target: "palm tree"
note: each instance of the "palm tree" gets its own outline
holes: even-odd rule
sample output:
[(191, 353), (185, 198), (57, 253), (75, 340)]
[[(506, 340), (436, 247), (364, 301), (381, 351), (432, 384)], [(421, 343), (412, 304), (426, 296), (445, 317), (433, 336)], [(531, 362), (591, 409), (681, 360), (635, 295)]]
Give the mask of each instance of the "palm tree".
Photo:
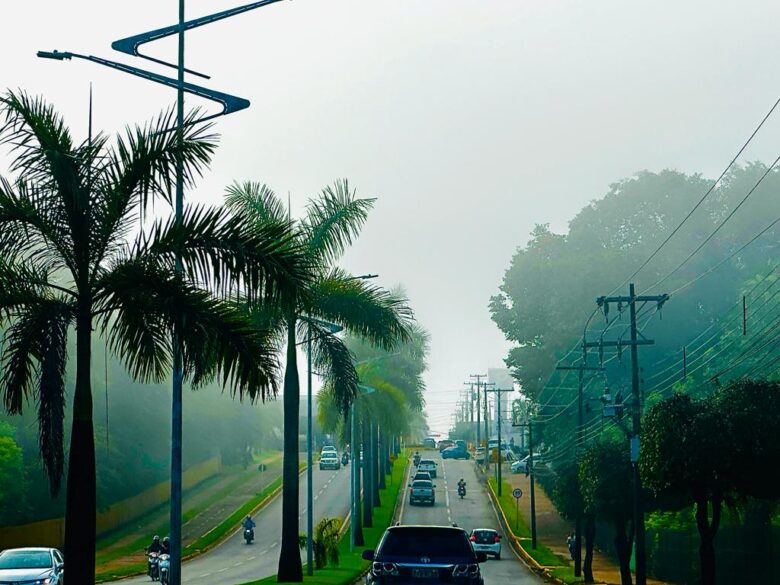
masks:
[(0, 178), (0, 326), (6, 327), (0, 386), (7, 411), (19, 414), (27, 400), (37, 402), (40, 450), (52, 494), (59, 492), (64, 465), (65, 373), (68, 335), (75, 326), (76, 370), (67, 477), (65, 544), (69, 584), (94, 584), (96, 479), (90, 362), (94, 328), (136, 379), (159, 382), (169, 376), (176, 337), (186, 379), (198, 385), (216, 377), (234, 393), (256, 397), (276, 392), (278, 361), (267, 332), (253, 326), (234, 298), (246, 295), (272, 304), (306, 279), (305, 262), (286, 221), (250, 225), (220, 209), (186, 208), (181, 221), (147, 219), (152, 202), (162, 196), (170, 203), (172, 179), (179, 152), (183, 162), (186, 182), (189, 186), (211, 160), (216, 138), (194, 122), (196, 111), (189, 116), (180, 149), (174, 131), (175, 117), (169, 112), (142, 128), (128, 129), (112, 146), (104, 135), (76, 144), (60, 116), (44, 100), (10, 92), (0, 97), (0, 143), (11, 148), (13, 180)]
[[(283, 515), (281, 546), (277, 577), (279, 582), (302, 582), (302, 568), (298, 542), (299, 488), (299, 385), (296, 344), (299, 335), (312, 341), (312, 359), (314, 367), (338, 390), (336, 400), (338, 411), (345, 415), (357, 391), (358, 379), (350, 352), (341, 339), (330, 334), (320, 320), (326, 320), (343, 326), (348, 333), (358, 336), (377, 346), (390, 349), (396, 342), (406, 340), (412, 315), (404, 297), (356, 279), (334, 265), (359, 233), (375, 200), (357, 198), (346, 180), (340, 180), (322, 190), (318, 197), (309, 201), (305, 216), (296, 223), (297, 240), (304, 250), (315, 275), (312, 281), (296, 290), (281, 309), (274, 314), (262, 313), (259, 318), (275, 327), (286, 340), (286, 365), (284, 381), (284, 418)], [(261, 224), (269, 219), (278, 222), (288, 217), (285, 206), (267, 186), (249, 182), (228, 187), (225, 205), (237, 215)]]

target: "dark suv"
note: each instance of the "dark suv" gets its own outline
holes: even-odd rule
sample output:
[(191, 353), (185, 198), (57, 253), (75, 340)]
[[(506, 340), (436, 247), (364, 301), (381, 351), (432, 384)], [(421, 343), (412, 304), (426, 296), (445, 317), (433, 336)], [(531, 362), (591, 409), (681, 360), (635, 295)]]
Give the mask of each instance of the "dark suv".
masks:
[(465, 585), (484, 585), (479, 564), (487, 559), (485, 553), (478, 553), (473, 550), (468, 534), (461, 528), (445, 526), (426, 526), (410, 525), (390, 527), (386, 530), (376, 551), (367, 550), (363, 552), (363, 558), (372, 561), (372, 566), (366, 578), (366, 583), (374, 585), (398, 585), (424, 583), (459, 583)]

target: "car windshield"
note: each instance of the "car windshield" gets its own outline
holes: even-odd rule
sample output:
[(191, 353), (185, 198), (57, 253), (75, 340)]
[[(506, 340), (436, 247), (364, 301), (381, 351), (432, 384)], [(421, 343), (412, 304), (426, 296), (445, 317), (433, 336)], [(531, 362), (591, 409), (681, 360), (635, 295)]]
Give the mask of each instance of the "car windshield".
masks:
[(436, 562), (437, 557), (472, 557), (473, 553), (469, 541), (464, 532), (448, 528), (426, 527), (404, 527), (403, 529), (389, 530), (380, 545), (379, 555), (396, 556), (429, 557), (432, 562)]
[(494, 530), (475, 530), (473, 533), (474, 536), (479, 539), (494, 539), (497, 534)]
[(426, 466), (435, 466), (435, 465), (434, 461), (430, 460), (422, 460), (420, 464), (421, 466), (425, 465)]
[(429, 480), (421, 479), (423, 480), (415, 480), (413, 483), (413, 487), (418, 488), (428, 488), (432, 487), (432, 482)]
[(47, 551), (6, 551), (0, 554), (0, 569), (17, 569), (40, 568), (52, 568), (51, 554)]
[(321, 458), (324, 460), (325, 459), (337, 459), (337, 455), (336, 454), (331, 452), (327, 452), (327, 453), (322, 454)]

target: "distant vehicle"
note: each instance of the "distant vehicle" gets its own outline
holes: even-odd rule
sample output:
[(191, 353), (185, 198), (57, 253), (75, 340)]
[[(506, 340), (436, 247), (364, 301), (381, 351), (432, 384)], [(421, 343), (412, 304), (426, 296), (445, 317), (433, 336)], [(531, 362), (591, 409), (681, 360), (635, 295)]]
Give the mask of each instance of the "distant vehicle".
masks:
[(420, 462), (421, 458), (420, 454), (417, 452), (415, 452), (413, 456), (413, 464), (416, 466), (418, 466)]
[(446, 449), (441, 453), (442, 459), (466, 459), (466, 460), (470, 458), (470, 454), (467, 450), (462, 448), (458, 446), (454, 446)]
[(483, 447), (478, 447), (475, 452), (474, 458), (476, 463), (480, 465), (484, 464), (485, 462), (485, 448)]
[(427, 480), (431, 481), (432, 479), (430, 475), (430, 473), (423, 471), (419, 471), (413, 476), (413, 481), (420, 480)]
[(467, 450), (468, 448), (467, 442), (464, 440), (456, 440), (455, 442), (455, 446), (457, 446)]
[(473, 549), (478, 552), (493, 555), (498, 561), (501, 555), (501, 537), (499, 533), (493, 529), (478, 528), (471, 531), (470, 538)]
[(436, 462), (430, 459), (422, 459), (418, 466), (418, 471), (424, 471), (429, 473), (433, 479), (437, 477), (437, 466)]
[(159, 576), (161, 585), (169, 585), (170, 563), (170, 554), (164, 553), (159, 556)]
[[(511, 471), (514, 473), (528, 473), (528, 463), (530, 459), (530, 455), (528, 455), (521, 460), (513, 462), (511, 466)], [(535, 454), (533, 457), (533, 466), (537, 465), (544, 462), (541, 455)]]
[(319, 466), (320, 470), (330, 469), (333, 470), (339, 470), (341, 466), (337, 452), (332, 452), (328, 451), (323, 453), (320, 458)]
[(422, 479), (420, 480), (414, 480), (410, 486), (410, 493), (409, 504), (412, 505), (419, 503), (428, 503), (432, 506), (435, 505), (435, 485), (429, 480)]
[(426, 448), (431, 449), (435, 449), (436, 447), (436, 440), (432, 437), (428, 437), (423, 440), (423, 447)]
[(376, 550), (365, 550), (362, 554), (363, 558), (372, 562), (371, 568), (366, 578), (367, 585), (388, 585), (392, 583), (416, 584), (451, 583), (466, 585), (485, 585), (478, 565), (487, 559), (485, 552), (476, 552), (471, 545), (468, 534), (461, 528), (446, 526), (393, 526), (386, 530)]
[(53, 548), (31, 548), (24, 548), (6, 549), (0, 553), (0, 583), (60, 585), (64, 583), (64, 560), (60, 551)]
[(446, 440), (440, 440), (437, 445), (437, 447), (440, 452), (447, 448), (454, 446), (455, 444), (453, 441), (445, 439)]
[(326, 454), (324, 453), (331, 452), (336, 453), (338, 452), (335, 446), (331, 445), (324, 445), (321, 451), (321, 454)]

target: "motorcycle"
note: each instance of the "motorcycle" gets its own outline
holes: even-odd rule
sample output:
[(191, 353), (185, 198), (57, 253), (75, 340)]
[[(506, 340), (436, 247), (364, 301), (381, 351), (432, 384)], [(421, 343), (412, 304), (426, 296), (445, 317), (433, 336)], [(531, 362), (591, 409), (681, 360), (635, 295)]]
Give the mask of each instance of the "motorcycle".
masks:
[(465, 497), (466, 493), (466, 486), (462, 484), (458, 486), (458, 494), (462, 500)]
[(168, 585), (169, 581), (170, 563), (170, 555), (162, 553), (159, 557), (159, 578), (161, 585)]
[(413, 458), (413, 462), (414, 466), (419, 466), (420, 460), (421, 460), (421, 456), (419, 454), (415, 454)]
[(254, 530), (251, 528), (245, 528), (244, 531), (244, 538), (246, 542), (247, 545), (251, 544), (254, 539)]
[(347, 465), (349, 461), (349, 457), (347, 453), (342, 454), (341, 463), (344, 467), (345, 466)]
[(152, 581), (156, 581), (159, 580), (159, 560), (160, 554), (153, 552), (148, 553), (148, 574)]

